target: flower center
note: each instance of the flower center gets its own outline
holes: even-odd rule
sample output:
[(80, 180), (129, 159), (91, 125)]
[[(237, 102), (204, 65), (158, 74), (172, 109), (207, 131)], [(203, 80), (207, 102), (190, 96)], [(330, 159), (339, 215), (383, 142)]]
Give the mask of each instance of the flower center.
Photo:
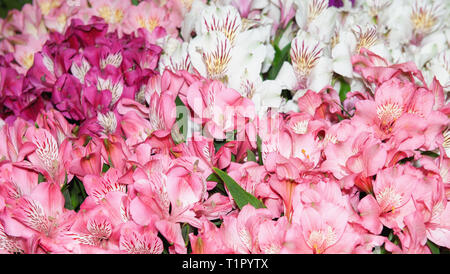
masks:
[(91, 67), (89, 63), (89, 62), (84, 59), (82, 59), (81, 64), (79, 67), (75, 62), (73, 62), (70, 70), (71, 70), (73, 76), (75, 76), (80, 82), (80, 83), (84, 84), (85, 80), (85, 77), (87, 73), (90, 69)]
[(296, 38), (293, 42), (293, 45), (290, 52), (293, 67), (298, 81), (301, 86), (306, 86), (305, 82), (312, 69), (313, 69), (320, 57), (323, 49), (319, 47), (319, 43), (317, 43), (313, 46), (309, 46), (304, 43), (306, 42)]
[(110, 223), (105, 220), (98, 222), (95, 220), (91, 219), (88, 221), (87, 228), (88, 230), (91, 234), (93, 236), (100, 240), (104, 240), (109, 238), (112, 232), (112, 228), (111, 223)]
[(297, 134), (305, 134), (307, 131), (309, 122), (308, 120), (305, 120), (297, 122), (291, 127), (293, 131)]
[(308, 6), (308, 22), (311, 22), (321, 14), (328, 6), (328, 1), (322, 0), (313, 0), (312, 2), (311, 0)]
[(376, 43), (377, 39), (377, 30), (376, 26), (372, 25), (373, 26), (369, 26), (364, 30), (359, 26), (357, 26), (357, 29), (353, 29), (353, 32), (357, 40), (356, 51), (357, 52), (359, 52), (361, 48), (365, 48), (367, 49), (374, 45)]
[(319, 254), (324, 252), (326, 248), (336, 243), (337, 242), (337, 238), (336, 234), (331, 226), (328, 226), (326, 230), (315, 230), (311, 232), (307, 241), (307, 244), (313, 249), (313, 253), (315, 254)]
[(31, 68), (32, 64), (33, 66), (34, 60), (34, 54), (30, 53), (28, 54), (27, 54), (22, 58), (22, 62), (27, 69)]
[[(255, 84), (247, 79), (242, 79), (241, 84), (241, 88), (242, 94), (246, 97), (250, 99), (252, 99), (254, 94), (256, 90)], [(244, 78), (243, 76), (242, 78)]]
[(396, 208), (398, 208), (402, 205), (403, 198), (400, 194), (396, 193), (394, 189), (391, 187), (386, 187), (383, 191), (377, 194), (376, 195), (376, 199), (378, 202), (381, 208), (382, 212), (391, 212), (389, 211), (395, 212)]
[(438, 20), (437, 11), (438, 7), (434, 5), (430, 6), (420, 5), (417, 0), (413, 9), (410, 18), (414, 28), (414, 31), (419, 34), (426, 34), (433, 31), (437, 24)]
[(105, 90), (109, 90), (111, 93), (111, 101), (110, 106), (114, 105), (120, 98), (123, 92), (123, 86), (119, 81), (115, 84), (112, 83), (111, 79), (103, 80), (105, 79), (99, 78), (98, 77), (97, 86), (97, 90), (100, 91)]
[(113, 23), (118, 23), (122, 21), (124, 15), (122, 10), (118, 9), (113, 10), (108, 6), (103, 6), (98, 10), (99, 12), (100, 17), (102, 17), (106, 22), (110, 24)]
[(50, 1), (46, 1), (40, 4), (39, 6), (41, 10), (43, 15), (45, 16), (49, 14), (50, 12), (50, 11), (59, 6), (59, 0), (48, 0)]
[(444, 132), (443, 134), (444, 138), (443, 146), (445, 150), (449, 150), (450, 148), (450, 128), (447, 128)]
[(377, 110), (377, 115), (381, 122), (383, 128), (387, 129), (385, 130), (390, 130), (394, 122), (402, 115), (403, 111), (403, 107), (396, 103), (393, 103), (389, 102), (378, 106), (376, 112)]
[(58, 167), (59, 152), (58, 145), (56, 141), (53, 136), (45, 131), (42, 138), (38, 139), (36, 138), (33, 143), (37, 146), (36, 152), (39, 158), (42, 162), (45, 168), (51, 175), (55, 175)]
[(220, 41), (217, 38), (217, 45), (215, 49), (209, 52), (203, 52), (202, 57), (204, 63), (206, 67), (208, 78), (217, 80), (221, 80), (224, 78), (227, 71), (227, 67), (231, 59), (231, 47), (228, 39)]
[(235, 39), (241, 28), (241, 22), (239, 14), (229, 10), (224, 18), (218, 18), (215, 13), (210, 14), (210, 15), (203, 18), (206, 31), (217, 31), (221, 32), (228, 38), (232, 45), (234, 45)]
[(375, 17), (376, 18), (381, 11), (391, 5), (392, 1), (393, 0), (369, 0), (367, 1), (368, 7), (368, 12), (371, 17)]
[(111, 134), (115, 132), (117, 127), (117, 121), (116, 117), (114, 113), (110, 111), (109, 113), (103, 114), (99, 112), (97, 116), (97, 120), (104, 130), (102, 131), (106, 134)]
[(103, 69), (108, 65), (112, 65), (117, 68), (121, 65), (123, 58), (121, 53), (119, 52), (118, 52), (114, 54), (110, 54), (105, 58), (100, 60), (100, 65), (101, 69)]

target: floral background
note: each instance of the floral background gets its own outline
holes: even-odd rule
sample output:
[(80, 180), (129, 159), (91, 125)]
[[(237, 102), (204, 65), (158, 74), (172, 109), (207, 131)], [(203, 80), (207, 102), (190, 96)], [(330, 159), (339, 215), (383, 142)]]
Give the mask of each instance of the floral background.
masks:
[(441, 0), (369, 0), (365, 1), (287, 0), (149, 0), (141, 1), (107, 0), (35, 0), (31, 2), (1, 1), (3, 16), (0, 23), (0, 253), (216, 253), (449, 253), (450, 237), (450, 2)]

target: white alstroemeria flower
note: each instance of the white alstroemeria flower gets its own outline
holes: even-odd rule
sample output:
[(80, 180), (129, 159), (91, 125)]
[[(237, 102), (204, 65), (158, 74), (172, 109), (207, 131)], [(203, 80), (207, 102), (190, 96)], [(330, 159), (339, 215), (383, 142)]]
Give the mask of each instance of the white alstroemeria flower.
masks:
[[(262, 12), (265, 16), (269, 18), (276, 24), (276, 22), (280, 22), (281, 18), (280, 6), (279, 5), (278, 1), (271, 1), (273, 0), (269, 1), (266, 7), (265, 6)], [(273, 33), (272, 33), (274, 36), (276, 29), (276, 25), (273, 29)]]
[(250, 99), (254, 102), (256, 114), (260, 116), (264, 114), (269, 108), (274, 109), (279, 109), (282, 105), (283, 99), (280, 97), (282, 89), (280, 83), (275, 80), (262, 80), (261, 76), (257, 75), (253, 75), (253, 79), (245, 75), (244, 79), (241, 83), (241, 87), (240, 90), (242, 95)]
[(351, 57), (353, 52), (351, 44), (354, 44), (348, 41), (357, 42), (352, 32), (346, 31), (342, 31), (335, 34), (335, 41), (331, 44), (332, 48), (331, 53), (333, 65), (333, 71), (345, 77), (351, 78), (353, 75), (353, 67), (351, 61)]
[(438, 80), (443, 87), (445, 92), (450, 92), (450, 49), (446, 49), (448, 50), (442, 52), (434, 58), (426, 65), (426, 69), (424, 71), (424, 75), (428, 83), (432, 83), (431, 82), (435, 76), (437, 80)]
[(224, 34), (218, 31), (212, 31), (196, 37), (190, 42), (188, 49), (192, 64), (195, 69), (201, 75), (208, 78), (218, 80), (222, 80), (226, 77), (233, 50), (234, 50), (230, 41)]
[(354, 8), (353, 5), (352, 1), (348, 0), (343, 0), (342, 3), (343, 1), (343, 6), (338, 9), (340, 9), (345, 12), (349, 12)]
[(317, 39), (327, 44), (330, 41), (335, 29), (337, 13), (337, 9), (334, 7), (328, 7), (328, 0), (294, 0), (298, 8), (296, 12), (295, 19), (298, 26), (305, 31), (309, 33), (314, 35)]
[(374, 23), (378, 23), (380, 19), (380, 15), (383, 14), (383, 11), (392, 4), (393, 0), (367, 0), (364, 2), (360, 4), (362, 4), (362, 8), (365, 10), (372, 20), (377, 21)]
[(199, 22), (196, 27), (197, 36), (190, 42), (188, 50), (193, 68), (199, 72), (203, 76), (212, 79), (226, 81), (228, 71), (231, 59), (235, 50), (236, 39), (242, 27), (239, 14), (235, 8), (229, 5), (225, 8), (221, 8), (213, 5), (205, 7), (202, 12)]
[(279, 28), (278, 24), (282, 24), (281, 27), (285, 27), (282, 25), (287, 24), (287, 19), (289, 19), (289, 17), (293, 16), (292, 12), (295, 11), (296, 6), (295, 5), (295, 0), (270, 0), (270, 8), (271, 10), (270, 15), (274, 20), (275, 23), (276, 21), (276, 26), (274, 27)]
[(375, 25), (371, 25), (361, 26), (357, 25), (350, 31), (345, 30), (338, 34), (337, 43), (332, 49), (333, 69), (336, 73), (346, 77), (351, 78), (353, 74), (353, 70), (351, 60), (351, 56), (358, 54), (361, 48), (365, 48), (384, 58), (389, 59), (389, 52), (381, 38), (380, 38)]
[(353, 91), (362, 91), (366, 90), (366, 86), (362, 79), (355, 78), (351, 80), (350, 85), (350, 90)]
[(324, 54), (324, 45), (314, 38), (307, 32), (300, 30), (292, 42), (290, 51), (291, 63), (285, 62), (277, 76), (276, 80), (280, 82), (283, 88), (296, 91), (310, 89), (318, 92), (325, 86), (331, 83), (332, 75), (332, 60)]
[(203, 10), (201, 20), (200, 29), (196, 29), (198, 33), (206, 33), (212, 31), (218, 31), (223, 33), (229, 40), (234, 47), (235, 41), (242, 28), (242, 23), (241, 18), (238, 11), (232, 6), (217, 6), (213, 5), (208, 7)]
[(300, 110), (298, 106), (298, 105), (295, 100), (283, 100), (283, 101), (280, 108), (279, 107), (279, 112), (286, 113), (291, 112), (289, 111), (295, 112), (299, 112)]
[(266, 55), (261, 68), (261, 73), (265, 73), (271, 68), (275, 54), (275, 50), (271, 43), (272, 34), (274, 21), (269, 17), (265, 15), (261, 15), (254, 19), (248, 20), (244, 18), (242, 21), (243, 25), (242, 31), (245, 33), (251, 29), (255, 30), (256, 28), (259, 38), (257, 40), (265, 46), (265, 51)]
[(159, 69), (161, 73), (166, 69), (168, 69), (174, 72), (181, 70), (185, 70), (191, 72), (192, 72), (190, 59), (189, 55), (188, 50), (189, 43), (181, 41), (172, 37), (168, 36), (166, 41), (163, 47), (163, 53), (160, 58)]
[(278, 46), (281, 50), (282, 49), (285, 47), (295, 38), (297, 31), (294, 27), (295, 24), (289, 24), (282, 34), (278, 44)]
[(395, 47), (401, 44), (407, 44), (411, 39), (412, 32), (413, 28), (410, 19), (412, 8), (411, 4), (409, 0), (395, 0), (389, 5), (383, 9), (379, 11), (377, 15), (378, 23), (384, 25), (389, 30), (386, 35), (386, 40), (394, 47)]
[[(447, 27), (444, 31), (444, 35), (445, 34), (447, 42), (447, 46), (450, 46), (450, 22), (447, 23)], [(450, 17), (448, 17), (448, 21), (450, 21)], [(450, 6), (448, 9), (450, 10)]]
[(180, 33), (184, 41), (188, 42), (191, 40), (191, 36), (192, 32), (198, 29), (201, 22), (197, 19), (201, 18), (203, 10), (208, 7), (203, 1), (198, 0), (194, 0), (191, 5), (189, 12), (185, 14), (181, 28)]
[(260, 77), (260, 73), (263, 72), (263, 63), (273, 61), (274, 51), (268, 40), (270, 36), (270, 26), (264, 26), (245, 31), (245, 32), (240, 33), (236, 40), (236, 43), (230, 64), (230, 69), (228, 75), (228, 86), (239, 91), (242, 84), (247, 79), (253, 79)]
[(440, 32), (435, 32), (423, 38), (422, 42), (420, 47), (415, 47), (417, 46), (411, 45), (410, 47), (413, 53), (411, 56), (415, 62), (418, 67), (421, 68), (429, 61), (433, 58), (437, 56), (448, 48), (448, 45), (446, 45), (446, 38), (444, 33)]
[(420, 43), (425, 36), (434, 32), (440, 30), (443, 25), (444, 21), (444, 17), (448, 17), (448, 11), (443, 1), (439, 0), (430, 2), (416, 0), (411, 12), (410, 17), (410, 21), (413, 26), (413, 34), (412, 43)]
[[(254, 98), (247, 95), (255, 93), (248, 91), (259, 87), (262, 80), (260, 75), (262, 71), (268, 70), (269, 66), (267, 64), (271, 63), (275, 52), (270, 44), (270, 37), (271, 27), (269, 24), (255, 23), (250, 26), (246, 20), (242, 21), (238, 12), (233, 6), (229, 6), (221, 7), (212, 5), (206, 8), (202, 13), (201, 25), (196, 28), (197, 35), (189, 44), (188, 50), (192, 66), (199, 74), (210, 79), (219, 80), (227, 84), (227, 86), (238, 91), (244, 96)], [(271, 92), (268, 97), (272, 96)], [(262, 66), (266, 63), (265, 67)]]
[(396, 0), (387, 8), (386, 8), (381, 16), (382, 20), (386, 25), (389, 30), (389, 32), (386, 38), (390, 43), (397, 44), (407, 44), (411, 43), (418, 46), (421, 45), (422, 41), (427, 35), (440, 30), (443, 25), (444, 20), (444, 16), (447, 12), (443, 1), (422, 1), (418, 0), (414, 1), (404, 0)]

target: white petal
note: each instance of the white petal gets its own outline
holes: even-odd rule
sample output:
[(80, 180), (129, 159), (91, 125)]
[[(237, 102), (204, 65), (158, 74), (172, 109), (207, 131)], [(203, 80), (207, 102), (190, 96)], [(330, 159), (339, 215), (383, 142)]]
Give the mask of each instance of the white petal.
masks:
[(332, 50), (333, 65), (332, 65), (334, 72), (335, 72), (343, 76), (351, 78), (353, 74), (353, 67), (351, 61), (351, 53), (348, 44), (341, 42), (336, 45)]
[(284, 62), (275, 80), (277, 80), (280, 84), (283, 90), (284, 89), (292, 90), (296, 87), (297, 83), (296, 75), (292, 66), (289, 62)]
[(312, 70), (309, 79), (309, 83), (308, 88), (312, 89), (312, 90), (317, 92), (319, 91), (327, 85), (331, 84), (332, 74), (332, 62), (331, 58), (323, 57), (318, 60), (318, 61), (316, 65)]

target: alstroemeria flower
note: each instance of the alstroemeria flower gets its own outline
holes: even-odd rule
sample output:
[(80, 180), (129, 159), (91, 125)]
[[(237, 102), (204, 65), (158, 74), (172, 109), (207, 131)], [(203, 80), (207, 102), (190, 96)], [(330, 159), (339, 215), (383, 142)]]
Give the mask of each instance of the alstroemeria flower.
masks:
[(241, 96), (237, 91), (227, 87), (219, 81), (204, 80), (193, 83), (186, 91), (188, 105), (193, 111), (196, 116), (193, 121), (202, 124), (204, 124), (209, 134), (218, 139), (225, 139), (226, 133), (236, 129), (239, 131), (242, 130), (243, 122), (247, 119), (253, 117), (254, 111), (250, 100)]
[[(59, 186), (53, 183), (44, 182), (36, 186), (30, 195), (25, 195), (20, 198), (16, 205), (12, 210), (12, 219), (5, 223), (8, 233), (13, 236), (37, 237), (40, 241), (40, 246), (47, 252), (65, 252), (64, 248), (62, 244), (65, 240), (63, 237), (64, 233), (69, 229), (74, 220), (75, 212), (64, 209), (64, 198), (60, 190)], [(10, 226), (16, 227), (21, 224), (24, 228), (16, 229), (7, 228)]]
[(28, 141), (33, 145), (34, 149), (27, 157), (32, 164), (32, 168), (43, 174), (49, 181), (61, 186), (65, 183), (66, 175), (70, 176), (68, 181), (71, 181), (71, 176), (67, 174), (68, 167), (71, 161), (71, 152), (72, 148), (70, 143), (66, 140), (59, 145), (54, 136), (46, 129), (38, 129), (31, 127), (27, 130), (26, 134)]
[[(262, 25), (256, 28), (250, 29), (246, 29), (239, 14), (235, 8), (231, 6), (209, 6), (202, 11), (202, 22), (196, 29), (198, 36), (191, 41), (188, 48), (189, 54), (193, 68), (199, 72), (202, 76), (210, 79), (222, 81), (232, 88), (238, 91), (244, 96), (251, 98), (255, 92), (263, 94), (262, 90), (258, 87), (262, 82), (260, 74), (262, 70), (262, 65), (268, 56), (274, 55), (272, 47), (268, 44), (270, 36), (270, 29), (268, 25)], [(282, 87), (275, 86), (271, 84), (270, 89), (263, 93), (270, 93), (269, 97), (278, 97)]]
[(283, 87), (297, 92), (296, 97), (302, 96), (307, 89), (310, 89), (317, 92), (331, 83), (332, 70), (331, 69), (331, 59), (324, 54), (324, 45), (307, 32), (300, 30), (292, 42), (290, 52), (291, 60), (291, 64), (287, 62), (284, 63), (276, 79), (281, 83)]
[(320, 41), (324, 43), (328, 43), (331, 39), (334, 29), (336, 22), (336, 9), (333, 7), (329, 7), (328, 0), (296, 0), (297, 10), (295, 16), (295, 20), (298, 26), (305, 31), (313, 35)]

